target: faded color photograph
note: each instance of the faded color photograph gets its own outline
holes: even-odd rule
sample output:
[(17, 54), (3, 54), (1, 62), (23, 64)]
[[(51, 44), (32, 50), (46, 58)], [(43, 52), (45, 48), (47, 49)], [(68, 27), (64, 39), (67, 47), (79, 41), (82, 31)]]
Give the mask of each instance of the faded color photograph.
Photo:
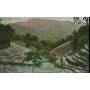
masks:
[(89, 17), (0, 17), (0, 73), (88, 73), (89, 71)]

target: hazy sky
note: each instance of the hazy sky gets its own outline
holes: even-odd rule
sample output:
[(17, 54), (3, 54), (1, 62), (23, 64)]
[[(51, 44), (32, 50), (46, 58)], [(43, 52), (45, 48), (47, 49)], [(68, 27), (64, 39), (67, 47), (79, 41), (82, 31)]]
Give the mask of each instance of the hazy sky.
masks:
[(72, 21), (73, 19), (73, 17), (2, 17), (0, 18), (4, 21), (1, 21), (6, 24), (9, 23), (13, 23), (17, 22), (26, 21), (29, 19), (33, 19), (37, 18), (44, 19), (54, 20), (61, 21)]

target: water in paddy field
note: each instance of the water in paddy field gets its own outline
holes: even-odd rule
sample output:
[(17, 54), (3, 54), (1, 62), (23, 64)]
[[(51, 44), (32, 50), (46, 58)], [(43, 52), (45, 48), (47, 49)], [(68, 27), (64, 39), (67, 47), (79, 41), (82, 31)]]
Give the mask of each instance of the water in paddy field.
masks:
[(41, 68), (34, 68), (33, 72), (32, 69), (32, 67), (31, 66), (27, 66), (13, 65), (4, 65), (0, 64), (0, 73), (33, 73), (31, 72), (38, 73), (65, 73), (63, 72), (67, 73), (71, 73), (71, 71), (69, 70), (57, 68), (54, 67), (53, 64), (49, 65), (49, 63), (45, 63), (47, 64), (43, 64)]

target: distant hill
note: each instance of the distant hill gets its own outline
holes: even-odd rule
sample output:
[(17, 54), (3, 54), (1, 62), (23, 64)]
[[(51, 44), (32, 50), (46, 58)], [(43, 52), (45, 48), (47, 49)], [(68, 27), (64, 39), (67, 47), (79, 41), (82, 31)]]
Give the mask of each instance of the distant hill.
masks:
[(16, 33), (23, 35), (22, 34), (30, 33), (36, 35), (41, 39), (49, 40), (53, 40), (54, 41), (60, 38), (63, 38), (71, 34), (74, 30), (78, 30), (78, 25), (71, 23), (73, 22), (67, 21), (57, 21), (53, 20), (41, 19), (30, 19), (30, 20), (22, 22), (18, 22), (16, 23), (10, 24), (12, 28), (14, 28)]

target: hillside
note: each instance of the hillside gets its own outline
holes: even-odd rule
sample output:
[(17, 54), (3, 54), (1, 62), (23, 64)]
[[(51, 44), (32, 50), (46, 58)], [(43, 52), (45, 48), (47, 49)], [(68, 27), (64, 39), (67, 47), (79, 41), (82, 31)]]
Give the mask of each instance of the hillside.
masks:
[(73, 30), (77, 30), (78, 28), (78, 26), (69, 21), (57, 21), (53, 20), (41, 19), (30, 19), (30, 20), (22, 22), (19, 22), (11, 24), (12, 28), (14, 28), (16, 33), (23, 35), (22, 34), (30, 33), (36, 35), (41, 39), (49, 40), (53, 40), (54, 41), (58, 39), (63, 38), (71, 34)]

